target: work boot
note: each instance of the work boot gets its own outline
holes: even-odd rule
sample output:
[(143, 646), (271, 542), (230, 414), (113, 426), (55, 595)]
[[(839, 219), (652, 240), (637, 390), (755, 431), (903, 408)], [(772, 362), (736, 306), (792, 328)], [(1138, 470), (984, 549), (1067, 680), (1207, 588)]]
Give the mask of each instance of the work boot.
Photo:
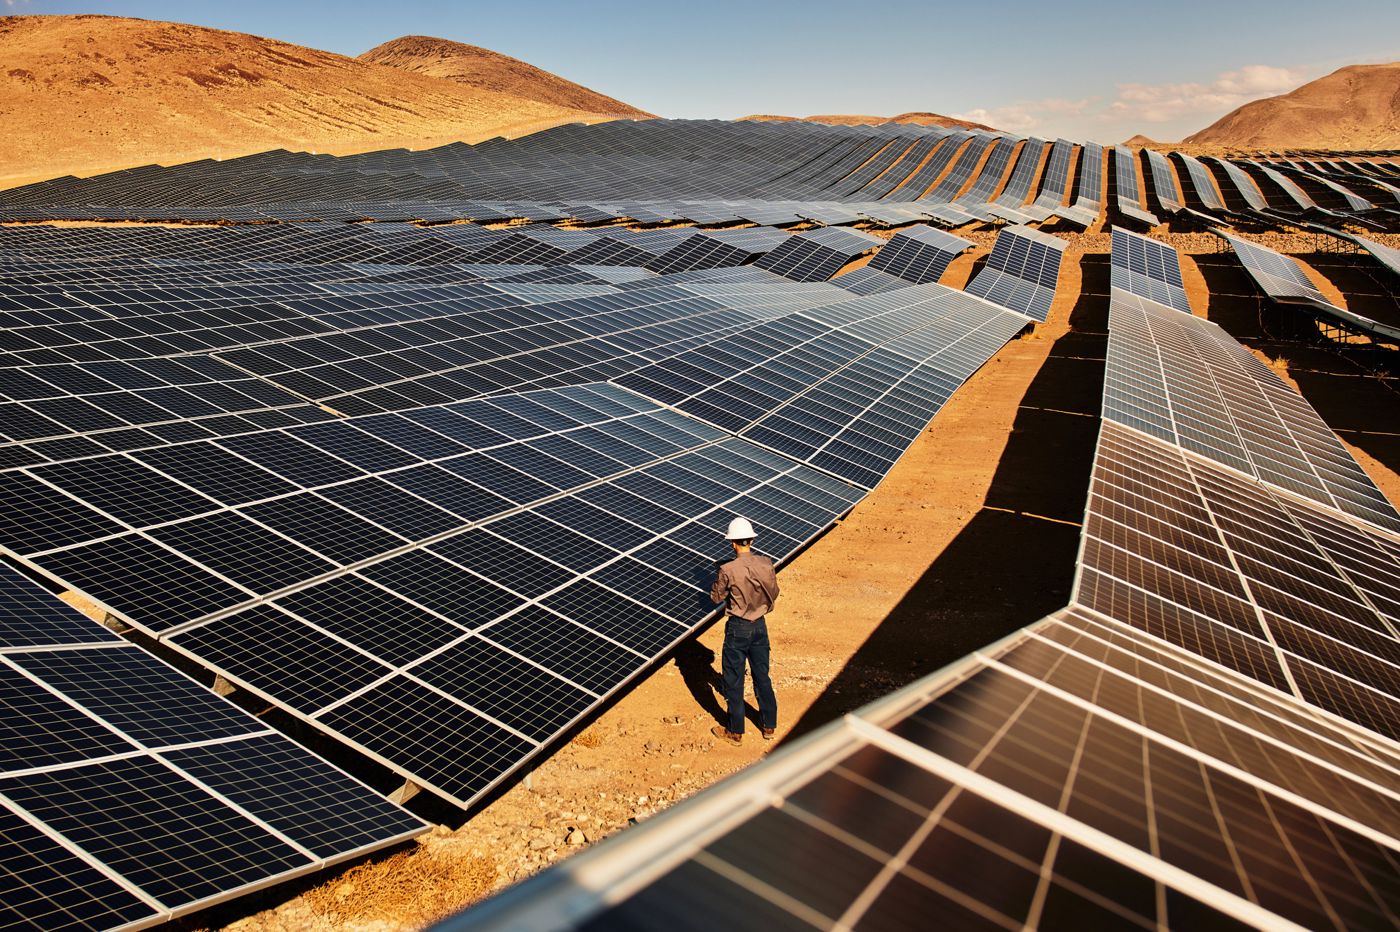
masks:
[(762, 738), (766, 741), (775, 739), (776, 728), (767, 728), (765, 727), (761, 729)]
[(712, 735), (735, 746), (740, 746), (742, 739), (742, 734), (728, 731), (724, 726), (718, 725), (711, 728)]

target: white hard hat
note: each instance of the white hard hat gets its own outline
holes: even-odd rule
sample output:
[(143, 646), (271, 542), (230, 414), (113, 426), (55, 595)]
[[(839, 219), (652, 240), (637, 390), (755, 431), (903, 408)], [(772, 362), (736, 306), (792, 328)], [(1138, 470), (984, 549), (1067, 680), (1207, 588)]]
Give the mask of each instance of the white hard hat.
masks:
[(726, 536), (728, 540), (752, 540), (756, 535), (752, 525), (745, 517), (736, 517), (730, 522)]

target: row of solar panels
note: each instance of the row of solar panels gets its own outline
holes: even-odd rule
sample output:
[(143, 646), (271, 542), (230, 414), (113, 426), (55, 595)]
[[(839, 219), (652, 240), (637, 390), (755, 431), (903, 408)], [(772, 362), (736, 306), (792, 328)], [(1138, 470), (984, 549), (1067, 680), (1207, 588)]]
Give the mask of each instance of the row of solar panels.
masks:
[(10, 220), (62, 218), (226, 220), (507, 220), (613, 222), (623, 218), (649, 224), (685, 221), (711, 225), (741, 222), (784, 225), (805, 221), (834, 225), (868, 221), (895, 226), (931, 220), (951, 227), (974, 221), (1042, 221), (1053, 215), (1084, 227), (1094, 222), (1103, 204), (1104, 152), (1102, 147), (919, 126), (837, 127), (816, 125), (654, 120), (560, 127), (513, 141), (495, 140), (475, 146), (456, 144), (420, 153), (397, 150), (341, 158), (275, 151), (224, 162), (202, 161), (169, 168), (150, 166), (85, 179), (61, 178), (0, 193), (0, 216)]
[[(750, 281), (704, 282), (682, 273), (614, 284), (529, 285), (498, 280), (478, 284), (402, 287), (311, 282), (168, 289), (114, 282), (105, 288), (61, 283), (36, 288), (15, 277), (10, 298), (24, 310), (0, 311), (13, 320), (59, 320), (9, 329), (11, 367), (0, 372), (5, 445), (0, 445), (0, 460), (15, 465), (68, 458), (105, 450), (136, 450), (177, 439), (241, 433), (252, 429), (331, 420), (325, 405), (347, 414), (389, 411), (508, 390), (607, 378), (720, 335), (740, 339), (771, 316), (846, 298), (847, 292), (831, 285), (780, 286), (771, 272), (831, 274), (867, 245), (863, 238), (832, 246), (828, 238), (848, 231), (828, 230), (788, 240), (792, 247), (773, 251), (767, 270), (740, 270)], [(1025, 229), (1007, 228), (968, 291), (1040, 320), (1048, 310), (1062, 248), (1061, 241)], [(942, 271), (967, 242), (919, 228), (897, 235), (867, 267), (881, 274), (880, 292), (908, 286)], [(80, 281), (89, 266), (71, 270)], [(267, 305), (249, 307), (249, 294)]]
[[(1107, 205), (1133, 220), (1155, 225), (1158, 215), (1148, 212), (1148, 191), (1160, 212), (1242, 217), (1273, 224), (1305, 218), (1357, 222), (1386, 230), (1394, 224), (1400, 176), (1391, 162), (1232, 160), (1114, 147), (1115, 199), (1107, 199), (1104, 147), (926, 128), (772, 126), (655, 121), (560, 128), (521, 139), (411, 153), (401, 150), (340, 158), (276, 152), (223, 162), (131, 170), (91, 179), (58, 179), (6, 193), (0, 201), (8, 219), (71, 218), (229, 220), (506, 220), (612, 222), (625, 218), (651, 224), (675, 222), (789, 224), (806, 221), (832, 225), (868, 222), (894, 226), (929, 220), (950, 227), (975, 222), (1041, 222), (1053, 216), (1087, 228)], [(690, 199), (677, 196), (678, 166), (702, 182)], [(786, 146), (745, 142), (745, 137), (793, 133)], [(171, 185), (190, 193), (192, 204), (177, 204), (170, 198)], [(606, 255), (623, 254), (620, 246), (595, 247)], [(753, 155), (752, 162), (736, 163), (735, 150)], [(677, 156), (686, 142), (699, 151)], [(525, 244), (507, 243), (499, 250), (523, 249)], [(502, 190), (519, 195), (502, 201)]]
[(1378, 230), (1394, 230), (1400, 221), (1400, 167), (1387, 161), (1356, 163), (1346, 160), (1323, 162), (1302, 162), (1196, 157), (1176, 151), (1169, 155), (1153, 150), (1143, 150), (1147, 168), (1137, 165), (1137, 156), (1130, 148), (1118, 146), (1115, 153), (1119, 212), (1152, 225), (1158, 217), (1148, 212), (1143, 188), (1150, 189), (1160, 212), (1211, 221), (1262, 224), (1267, 227), (1305, 222), (1358, 225)]
[[(1399, 518), (1308, 405), (1217, 326), (1190, 314), (1173, 249), (1115, 229), (1104, 406), (1072, 603), (1062, 611), (835, 723), (679, 806), (449, 922), (444, 929), (695, 929), (758, 923), (771, 928), (902, 928), (936, 922), (979, 927), (1382, 928), (1400, 914), (1395, 865), (1400, 845), (1400, 533)], [(1361, 497), (1337, 496), (1339, 482)]]
[(139, 928), (411, 838), (428, 826), (249, 715), (82, 615), (9, 567), (0, 565), (0, 823), (0, 922), (5, 928), (70, 929)]

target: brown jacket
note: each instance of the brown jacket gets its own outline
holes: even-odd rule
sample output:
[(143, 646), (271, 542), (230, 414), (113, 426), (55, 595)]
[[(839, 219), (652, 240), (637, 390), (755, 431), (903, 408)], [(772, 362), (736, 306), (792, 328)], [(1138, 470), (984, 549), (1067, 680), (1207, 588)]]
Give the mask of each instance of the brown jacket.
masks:
[(711, 600), (717, 604), (728, 600), (728, 612), (732, 616), (754, 621), (771, 611), (779, 594), (779, 587), (771, 559), (751, 552), (736, 556), (732, 561), (721, 564), (710, 594)]

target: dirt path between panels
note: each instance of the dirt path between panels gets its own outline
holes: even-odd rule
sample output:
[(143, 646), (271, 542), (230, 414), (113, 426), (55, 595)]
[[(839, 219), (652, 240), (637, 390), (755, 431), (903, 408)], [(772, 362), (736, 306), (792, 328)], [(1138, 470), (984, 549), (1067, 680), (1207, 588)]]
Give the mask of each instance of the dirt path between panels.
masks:
[(751, 726), (740, 748), (717, 743), (708, 732), (721, 713), (717, 668), (723, 626), (715, 626), (682, 648), (534, 771), (459, 827), (442, 826), (406, 850), (249, 898), (192, 919), (188, 928), (226, 925), (241, 932), (318, 929), (402, 930), (419, 928), (741, 769), (783, 743), (1043, 616), (1067, 603), (1097, 424), (1108, 279), (1106, 256), (1085, 256), (1085, 294), (1080, 295), (1080, 256), (1068, 255), (1051, 323), (1007, 345), (950, 400), (880, 487), (839, 524), (782, 570), (780, 606), (770, 615), (774, 680), (780, 704), (779, 740), (765, 743)]

